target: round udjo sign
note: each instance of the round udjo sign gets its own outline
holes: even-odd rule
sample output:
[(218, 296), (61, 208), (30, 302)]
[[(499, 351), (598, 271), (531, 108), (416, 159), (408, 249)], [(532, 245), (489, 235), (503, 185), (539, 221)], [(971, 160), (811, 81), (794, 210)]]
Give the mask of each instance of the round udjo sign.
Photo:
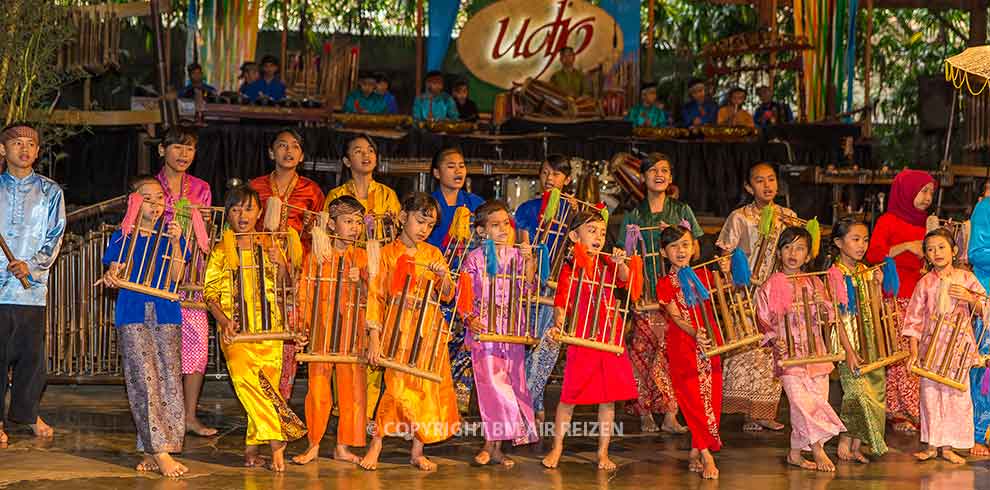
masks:
[(614, 19), (603, 10), (583, 0), (503, 0), (490, 5), (468, 20), (461, 32), (457, 42), (458, 53), (469, 70), (478, 78), (501, 88), (512, 89), (513, 81), (521, 82), (530, 77), (547, 79), (560, 68), (558, 51), (565, 46), (571, 46), (577, 54), (576, 66), (584, 72), (603, 64), (607, 70), (616, 62), (623, 50), (622, 33)]

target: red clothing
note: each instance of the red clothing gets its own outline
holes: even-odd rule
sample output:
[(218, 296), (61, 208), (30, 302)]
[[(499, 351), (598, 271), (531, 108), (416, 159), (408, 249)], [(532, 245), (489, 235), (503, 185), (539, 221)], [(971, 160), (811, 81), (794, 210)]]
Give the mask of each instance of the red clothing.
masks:
[[(323, 211), (324, 194), (317, 183), (300, 175), (286, 200), (285, 196), (279, 196), (285, 203), (317, 213)], [(307, 238), (303, 232), (304, 225), (302, 212), (296, 209), (284, 207), (282, 227), (289, 226), (299, 232), (304, 242), (308, 242)], [(267, 199), (274, 194), (269, 173), (251, 180), (249, 184), (251, 188), (258, 192), (261, 199), (262, 209), (266, 206)], [(263, 225), (263, 220), (259, 220), (259, 227)]]
[[(906, 242), (922, 240), (926, 233), (925, 227), (910, 224), (894, 214), (888, 212), (880, 216), (870, 237), (869, 247), (865, 259), (870, 263), (876, 264), (882, 262), (892, 247)], [(922, 275), (923, 260), (910, 251), (905, 251), (894, 258), (900, 282), (899, 298), (911, 298), (917, 283)]]
[[(719, 433), (722, 398), (722, 370), (720, 357), (707, 358), (694, 339), (672, 321), (663, 306), (675, 302), (682, 317), (690, 319), (695, 328), (706, 331), (700, 315), (706, 313), (714, 326), (712, 304), (706, 301), (703, 313), (699, 305), (688, 309), (675, 270), (667, 274), (657, 282), (657, 297), (667, 325), (667, 355), (670, 376), (678, 403), (690, 430), (693, 449), (716, 451), (723, 445)], [(704, 270), (698, 276), (707, 288), (711, 282), (709, 274)]]
[[(636, 383), (627, 351), (620, 355), (586, 347), (572, 345), (568, 347), (560, 402), (578, 405), (597, 404), (636, 399), (638, 395)], [(571, 287), (572, 264), (568, 262), (562, 266), (555, 297), (555, 307), (563, 309), (568, 320), (574, 315), (576, 309), (578, 318), (574, 330), (576, 337), (589, 338), (594, 325), (594, 319), (588, 312), (597, 298), (602, 283), (613, 283), (616, 267), (609, 261), (596, 259), (593, 272), (584, 272), (585, 282), (580, 286)], [(613, 288), (602, 292), (598, 313), (598, 334), (595, 339), (600, 342), (620, 336), (625, 325), (614, 325), (616, 302)], [(622, 281), (615, 281), (617, 287), (625, 286)]]

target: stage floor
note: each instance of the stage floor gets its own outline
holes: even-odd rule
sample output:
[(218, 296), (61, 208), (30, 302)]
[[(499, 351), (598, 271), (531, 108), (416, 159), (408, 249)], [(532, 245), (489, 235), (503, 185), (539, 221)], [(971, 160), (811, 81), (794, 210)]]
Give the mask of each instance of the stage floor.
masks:
[[(840, 463), (834, 475), (792, 469), (784, 464), (788, 433), (743, 434), (740, 417), (723, 418), (724, 449), (717, 456), (722, 478), (716, 482), (704, 482), (685, 468), (689, 436), (639, 435), (638, 420), (622, 417), (624, 436), (613, 439), (611, 452), (620, 469), (610, 474), (597, 471), (592, 463), (596, 442), (595, 437), (575, 437), (567, 440), (562, 464), (558, 470), (545, 470), (538, 462), (550, 442), (511, 450), (516, 468), (476, 467), (470, 463), (482, 440), (478, 437), (457, 438), (427, 449), (427, 453), (440, 467), (435, 473), (423, 473), (407, 465), (409, 443), (395, 439), (388, 440), (377, 473), (328, 459), (334, 443), (332, 433), (325, 438), (319, 463), (302, 466), (290, 465), (285, 475), (274, 475), (267, 470), (241, 468), (246, 418), (224, 382), (212, 382), (200, 406), (221, 429), (219, 438), (187, 437), (181, 459), (191, 471), (179, 481), (135, 473), (134, 433), (123, 386), (50, 386), (43, 401), (42, 415), (57, 427), (56, 437), (49, 443), (36, 443), (25, 426), (10, 428), (11, 446), (0, 450), (0, 487), (22, 490), (83, 488), (88, 489), (271, 489), (304, 490), (326, 488), (402, 490), (462, 489), (484, 490), (565, 489), (682, 489), (835, 490), (854, 489), (893, 490), (922, 488), (956, 490), (990, 489), (990, 460), (972, 458), (966, 466), (954, 466), (944, 462), (915, 463), (909, 453), (917, 448), (916, 438), (888, 434), (891, 452), (878, 462), (867, 466)], [(298, 384), (292, 405), (301, 415), (305, 383)], [(297, 454), (307, 446), (304, 439), (290, 444), (287, 454)], [(594, 414), (587, 410), (577, 418), (592, 421)], [(827, 447), (834, 458), (834, 442)]]

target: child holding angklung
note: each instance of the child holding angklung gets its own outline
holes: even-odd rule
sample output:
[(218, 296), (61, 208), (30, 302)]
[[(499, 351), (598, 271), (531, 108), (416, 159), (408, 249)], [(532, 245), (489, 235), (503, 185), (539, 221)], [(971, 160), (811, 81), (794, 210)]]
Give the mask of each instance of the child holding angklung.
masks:
[[(172, 458), (169, 453), (181, 452), (186, 428), (181, 373), (181, 318), (180, 303), (123, 288), (116, 301), (115, 320), (123, 360), (125, 384), (131, 411), (137, 432), (137, 450), (143, 452), (143, 461), (136, 466), (137, 471), (156, 471), (167, 477), (177, 477), (187, 473), (187, 467)], [(140, 283), (150, 280), (150, 287), (163, 290), (172, 282), (181, 280), (186, 256), (179, 226), (173, 219), (165, 225), (166, 237), (162, 239), (149, 230), (155, 229), (165, 210), (165, 197), (162, 186), (153, 176), (140, 176), (134, 182), (122, 228), (112, 234), (102, 260), (108, 267), (101, 282), (109, 287), (120, 287), (121, 281)], [(127, 278), (123, 278), (128, 250), (133, 251), (133, 265)]]
[[(574, 247), (572, 259), (562, 265), (555, 297), (555, 327), (548, 334), (553, 338), (565, 325), (565, 318), (573, 318), (574, 324), (568, 326), (578, 337), (591, 338), (598, 342), (617, 337), (616, 330), (625, 329), (615, 313), (618, 303), (613, 287), (600, 290), (607, 284), (625, 286), (630, 277), (630, 269), (626, 263), (627, 258), (624, 250), (615, 248), (610, 256), (601, 253), (606, 235), (607, 212), (603, 209), (583, 209), (571, 221), (567, 237)], [(611, 471), (617, 467), (610, 459), (608, 452), (615, 412), (614, 403), (618, 401), (636, 399), (637, 391), (631, 363), (625, 350), (621, 355), (588, 347), (572, 345), (568, 347), (560, 401), (556, 410), (553, 447), (541, 462), (548, 468), (556, 468), (562, 455), (564, 438), (577, 405), (598, 405), (599, 430), (597, 460), (599, 469)], [(597, 337), (592, 337), (593, 324), (599, 328)], [(599, 305), (598, 311), (589, 311), (593, 306), (592, 300)], [(585, 279), (573, 285), (574, 276)]]
[[(333, 454), (334, 460), (357, 463), (361, 460), (349, 451), (350, 446), (364, 447), (367, 421), (366, 406), (366, 369), (364, 365), (355, 363), (310, 362), (308, 366), (308, 389), (305, 401), (305, 416), (309, 446), (305, 452), (292, 458), (295, 464), (307, 464), (317, 458), (321, 441), (326, 431), (333, 405), (333, 392), (329, 381), (334, 374), (339, 416), (337, 427), (337, 442)], [(314, 299), (310, 286), (300, 287), (300, 302), (304, 304), (316, 302), (312, 307), (324, 309), (320, 316), (325, 318), (332, 310), (337, 316), (345, 313), (332, 309), (333, 298), (351, 298), (357, 281), (369, 281), (367, 255), (364, 249), (354, 246), (363, 231), (365, 208), (353, 196), (340, 196), (328, 204), (328, 230), (333, 236), (314, 239), (311, 255), (304, 266), (304, 277), (317, 277), (317, 267), (329, 274), (335, 274), (334, 267), (343, 255), (346, 278), (338, 294), (332, 286), (337, 282), (322, 282), (319, 297)], [(360, 315), (357, 329), (366, 327)], [(315, 228), (311, 231), (314, 237), (324, 232)], [(346, 339), (351, 334), (341, 332)], [(311, 332), (311, 326), (304, 331)]]
[[(210, 312), (216, 320), (221, 339), (221, 345), (234, 389), (247, 414), (248, 420), (244, 466), (255, 467), (265, 464), (258, 447), (268, 443), (272, 453), (271, 470), (277, 472), (285, 471), (284, 452), (287, 443), (303, 436), (306, 430), (304, 425), (290, 409), (278, 390), (283, 360), (283, 342), (274, 340), (255, 342), (232, 343), (231, 338), (239, 332), (256, 333), (261, 331), (263, 322), (269, 322), (273, 331), (282, 330), (283, 318), (279, 308), (271, 307), (271, 317), (263, 320), (256, 273), (243, 275), (244, 283), (238, 286), (234, 278), (239, 267), (257, 267), (254, 248), (260, 243), (264, 250), (261, 258), (265, 272), (265, 296), (270, 305), (277, 305), (275, 286), (277, 277), (284, 283), (290, 283), (293, 264), (302, 257), (287, 257), (279, 245), (265, 237), (252, 236), (261, 213), (261, 202), (257, 192), (247, 186), (239, 186), (229, 191), (225, 200), (225, 215), (229, 229), (224, 232), (223, 239), (211, 252), (205, 277), (204, 299)], [(295, 230), (288, 230), (289, 250), (301, 250)], [(241, 308), (239, 304), (244, 304), (243, 318), (238, 318)]]
[[(511, 468), (515, 463), (501, 452), (502, 441), (510, 441), (515, 445), (535, 443), (538, 439), (531, 398), (526, 386), (525, 369), (525, 345), (499, 342), (481, 342), (474, 336), (488, 331), (488, 326), (494, 324), (497, 333), (510, 334), (509, 326), (525, 321), (523, 308), (510, 309), (509, 302), (528, 293), (527, 288), (534, 287), (535, 262), (528, 246), (513, 247), (514, 233), (508, 207), (503, 201), (489, 201), (478, 208), (475, 215), (475, 225), (484, 244), (468, 253), (461, 271), (469, 277), (474, 299), (471, 310), (462, 320), (470, 329), (464, 340), (469, 350), (486, 444), (475, 458), (475, 462), (482, 465), (493, 463)], [(493, 299), (489, 286), (493, 275), (496, 275)], [(518, 278), (514, 283), (511, 278), (514, 271)], [(488, 305), (495, 305), (495, 312), (489, 311)], [(510, 321), (510, 314), (513, 310), (516, 317)]]
[[(796, 301), (805, 301), (809, 298), (824, 299), (826, 292), (824, 284), (816, 276), (786, 277), (801, 274), (814, 255), (812, 235), (804, 228), (788, 227), (781, 233), (776, 245), (780, 270), (772, 275), (759, 289), (756, 295), (758, 324), (773, 346), (776, 372), (789, 401), (791, 426), (790, 449), (786, 460), (789, 464), (806, 469), (828, 472), (835, 471), (835, 466), (823, 449), (825, 442), (846, 430), (828, 402), (829, 376), (833, 369), (831, 361), (784, 367), (779, 362), (785, 358), (788, 343), (792, 338), (793, 346), (809, 346), (807, 322), (817, 318), (831, 319), (835, 314), (827, 300), (823, 302), (816, 301), (797, 313), (792, 306)], [(813, 340), (817, 352), (828, 352), (824, 338), (818, 337)], [(814, 463), (803, 458), (802, 450), (813, 452)], [(811, 318), (800, 313), (805, 311), (810, 314)], [(807, 352), (808, 347), (804, 347), (800, 352)], [(826, 309), (823, 315), (819, 308)]]
[[(442, 377), (440, 383), (387, 368), (384, 375), (385, 390), (377, 406), (373, 439), (365, 456), (359, 463), (362, 468), (376, 470), (384, 436), (413, 435), (410, 463), (423, 471), (434, 471), (437, 465), (423, 455), (424, 445), (442, 441), (454, 435), (460, 423), (447, 350), (440, 348), (438, 352), (439, 373)], [(436, 222), (439, 213), (437, 202), (427, 194), (415, 192), (404, 197), (398, 218), (402, 231), (396, 240), (382, 247), (378, 274), (370, 286), (367, 312), (370, 352), (377, 353), (382, 340), (379, 336), (387, 316), (389, 305), (401, 297), (391, 286), (409, 276), (420, 279), (421, 284), (432, 278), (441, 303), (453, 299), (455, 286), (441, 251), (425, 242)], [(416, 323), (414, 315), (402, 315), (401, 338), (410, 338), (416, 331)], [(422, 315), (435, 321), (443, 321), (437, 306), (431, 301)], [(410, 297), (423, 298), (425, 291), (409, 291)], [(405, 357), (408, 344), (404, 343), (396, 356)], [(369, 356), (369, 364), (377, 364), (378, 354)], [(407, 305), (396, 305), (401, 309)]]
[[(714, 323), (713, 311), (709, 308), (701, 308), (701, 302), (708, 297), (709, 275), (705, 270), (700, 277), (689, 267), (694, 250), (694, 239), (690, 230), (679, 226), (669, 226), (660, 235), (663, 256), (671, 263), (667, 275), (658, 280), (657, 298), (669, 324), (666, 328), (666, 353), (672, 385), (678, 404), (691, 432), (692, 446), (689, 458), (689, 470), (700, 473), (704, 479), (718, 479), (719, 473), (712, 452), (718, 451), (723, 446), (719, 433), (722, 398), (722, 369), (719, 357), (707, 358), (703, 348), (722, 339), (712, 339), (703, 326)], [(703, 321), (702, 315), (708, 315), (708, 322)]]
[[(954, 267), (953, 262), (958, 250), (951, 232), (941, 227), (926, 233), (922, 243), (929, 272), (918, 282), (905, 313), (903, 333), (910, 341), (909, 369), (918, 363), (919, 342), (932, 334), (939, 319), (943, 319), (951, 325), (951, 317), (957, 314), (967, 317), (972, 313), (983, 316), (985, 289), (971, 272)], [(962, 391), (926, 378), (920, 379), (920, 441), (928, 446), (913, 455), (923, 462), (940, 454), (943, 459), (955, 464), (964, 464), (966, 460), (952, 450), (973, 448), (973, 408), (968, 375), (964, 379), (966, 390)], [(952, 328), (941, 328), (938, 337), (929, 341), (929, 348), (936, 348), (936, 353), (943, 352), (949, 347)], [(971, 338), (960, 360), (965, 367), (975, 365), (978, 357)], [(966, 335), (972, 335), (972, 330), (967, 330)]]
[[(876, 369), (867, 373), (858, 373), (861, 361), (857, 354), (861, 349), (859, 336), (852, 333), (863, 328), (863, 338), (875, 338), (876, 330), (881, 327), (879, 318), (874, 318), (870, 307), (854, 311), (856, 301), (866, 305), (868, 282), (874, 280), (873, 275), (882, 273), (877, 270), (869, 272), (862, 261), (868, 247), (869, 230), (862, 221), (850, 217), (841, 219), (832, 229), (831, 240), (834, 261), (829, 275), (840, 304), (846, 305), (839, 312), (843, 327), (840, 331), (847, 362), (838, 365), (839, 377), (843, 392), (840, 417), (847, 431), (839, 436), (838, 455), (840, 460), (868, 463), (869, 459), (863, 454), (862, 445), (867, 445), (874, 456), (882, 456), (888, 449), (885, 440), (886, 412), (885, 393), (885, 373), (883, 369)], [(876, 343), (866, 342), (867, 356), (877, 358)], [(896, 277), (896, 269), (888, 266), (885, 271), (889, 279)], [(853, 291), (848, 290), (848, 285), (853, 285)]]

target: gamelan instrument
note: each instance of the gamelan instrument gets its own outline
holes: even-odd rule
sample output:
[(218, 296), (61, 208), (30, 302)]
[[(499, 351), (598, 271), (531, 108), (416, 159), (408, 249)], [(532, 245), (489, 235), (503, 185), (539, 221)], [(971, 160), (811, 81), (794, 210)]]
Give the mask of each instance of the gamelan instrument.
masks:
[(389, 129), (409, 127), (412, 123), (412, 118), (408, 115), (370, 114), (334, 113), (332, 116), (334, 122), (338, 123), (345, 128), (358, 129)]
[[(233, 309), (233, 319), (241, 330), (230, 339), (231, 343), (246, 342), (281, 341), (294, 341), (298, 336), (292, 327), (295, 315), (289, 314), (291, 309), (295, 304), (295, 289), (287, 275), (281, 273), (278, 266), (269, 259), (269, 249), (276, 246), (283, 255), (288, 249), (288, 233), (280, 232), (258, 232), (252, 233), (234, 234), (235, 239), (246, 236), (251, 239), (251, 247), (247, 249), (237, 247), (237, 268), (230, 271), (236, 303)], [(285, 255), (284, 260), (288, 263), (290, 259)]]
[(824, 291), (817, 288), (815, 283), (827, 278), (827, 272), (821, 272), (797, 274), (786, 276), (786, 280), (790, 283), (792, 293), (790, 304), (783, 313), (783, 336), (777, 340), (783, 343), (782, 355), (778, 363), (782, 367), (800, 366), (808, 364), (839, 361), (845, 358), (840, 345), (832, 340), (838, 326), (835, 314), (837, 310), (835, 296), (828, 280), (824, 280)]
[[(487, 269), (484, 278), (486, 291), (482, 296), (481, 307), (487, 321), (485, 333), (479, 334), (476, 339), (483, 342), (499, 342), (532, 345), (538, 344), (540, 339), (537, 332), (538, 326), (537, 322), (540, 299), (537, 278), (541, 277), (539, 267), (540, 262), (535, 256), (527, 260), (521, 252), (514, 255), (504, 271), (498, 272), (497, 259), (486, 253), (486, 263)], [(498, 295), (501, 285), (507, 293), (503, 298)], [(533, 263), (535, 270), (527, 266), (527, 262)], [(494, 267), (487, 263), (494, 260)], [(515, 245), (514, 249), (519, 250), (521, 246)]]
[[(965, 392), (967, 388), (966, 381), (971, 367), (973, 354), (982, 343), (987, 329), (982, 329), (979, 340), (975, 338), (973, 331), (974, 315), (972, 308), (958, 307), (958, 301), (952, 300), (953, 307), (947, 313), (937, 312), (933, 314), (931, 319), (935, 325), (928, 335), (924, 335), (919, 343), (918, 359), (910, 369), (914, 374)], [(970, 291), (986, 300), (986, 296)]]
[[(845, 324), (845, 332), (849, 342), (863, 363), (856, 374), (861, 375), (903, 361), (909, 356), (909, 352), (898, 350), (898, 344), (900, 313), (894, 297), (885, 297), (881, 285), (882, 280), (878, 272), (882, 265), (878, 265), (853, 273), (861, 278), (865, 286), (855, 294), (856, 314), (839, 314)], [(873, 333), (867, 331), (864, 322), (868, 317), (871, 321)], [(833, 339), (836, 348), (842, 351), (837, 339)], [(836, 302), (836, 313), (841, 312)], [(830, 291), (835, 288), (829, 286)]]
[[(205, 234), (205, 246), (190, 245), (195, 235), (188, 235), (187, 249), (189, 254), (185, 272), (179, 285), (181, 307), (191, 309), (206, 310), (206, 305), (202, 298), (206, 269), (209, 259), (210, 252), (222, 238), (225, 209), (221, 207), (190, 206), (175, 210), (175, 218), (183, 228), (187, 228), (185, 224), (193, 219), (192, 213), (199, 213), (204, 225), (202, 229)], [(197, 243), (201, 238), (197, 237)]]
[(441, 121), (435, 120), (430, 121), (419, 121), (416, 126), (433, 133), (456, 134), (464, 134), (473, 132), (476, 128), (475, 122), (443, 120)]
[(690, 137), (690, 130), (686, 128), (668, 127), (635, 127), (632, 132), (634, 137), (642, 139), (653, 140), (661, 140), (684, 139)]
[(968, 246), (970, 235), (970, 220), (961, 221), (950, 218), (946, 219), (931, 215), (926, 219), (926, 232), (931, 231), (937, 228), (944, 228), (950, 232), (953, 237), (955, 244), (960, 250), (956, 257), (956, 262), (960, 264), (968, 263)]
[(525, 113), (534, 114), (543, 114), (556, 117), (577, 118), (591, 118), (600, 117), (601, 109), (597, 100), (586, 96), (572, 97), (565, 94), (551, 83), (530, 78), (520, 87), (520, 97)]
[[(9, 264), (18, 261), (4, 239), (0, 235), (0, 248)], [(30, 289), (31, 285), (26, 277), (18, 279), (24, 289)]]
[(629, 193), (635, 202), (641, 202), (645, 197), (645, 186), (643, 178), (639, 171), (641, 160), (632, 154), (624, 152), (619, 152), (614, 155), (610, 161), (609, 168), (616, 182), (628, 193)]
[(557, 338), (560, 343), (585, 347), (621, 355), (624, 351), (624, 330), (632, 296), (626, 293), (622, 299), (618, 294), (616, 266), (608, 263), (602, 268), (598, 262), (609, 255), (599, 252), (583, 252), (591, 257), (587, 266), (579, 266), (577, 257), (569, 282), (565, 298), (564, 324)]
[[(382, 327), (381, 350), (378, 365), (439, 383), (442, 379), (443, 357), (447, 355), (447, 345), (452, 335), (441, 309), (443, 279), (430, 272), (415, 274), (415, 266), (424, 264), (413, 264), (405, 268), (400, 262), (412, 260), (406, 255), (402, 255), (393, 275), (389, 280), (392, 293), (387, 304)], [(413, 269), (408, 273), (400, 273), (404, 269)]]
[[(353, 280), (350, 271), (359, 265), (355, 263), (353, 256), (344, 254), (323, 258), (312, 252), (308, 257), (299, 286), (300, 311), (302, 326), (308, 326), (309, 340), (305, 353), (296, 353), (296, 362), (365, 363), (364, 354), (367, 342), (365, 314), (367, 295), (366, 279), (359, 277)], [(343, 238), (329, 236), (330, 240)]]

